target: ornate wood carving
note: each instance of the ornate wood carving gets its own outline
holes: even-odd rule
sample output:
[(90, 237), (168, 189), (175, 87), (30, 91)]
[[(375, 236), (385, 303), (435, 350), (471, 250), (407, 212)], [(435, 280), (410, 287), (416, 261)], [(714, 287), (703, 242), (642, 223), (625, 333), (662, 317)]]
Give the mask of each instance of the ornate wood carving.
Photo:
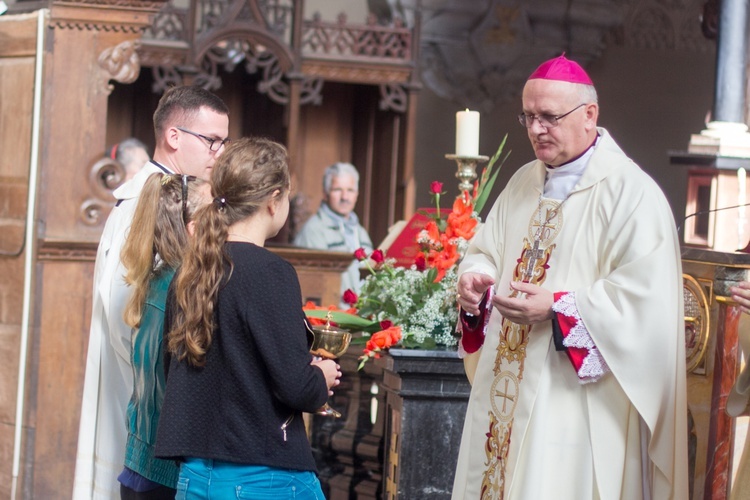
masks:
[(52, 0), (51, 5), (51, 17), (49, 26), (53, 29), (87, 31), (99, 31), (117, 33), (140, 34), (143, 30), (148, 19), (147, 15), (158, 11), (166, 3), (162, 0)]
[(304, 77), (302, 84), (300, 102), (301, 105), (305, 105), (309, 104), (318, 105), (322, 104), (322, 92), (324, 84), (324, 79), (312, 77)]
[(319, 13), (315, 13), (313, 20), (304, 22), (302, 49), (304, 55), (310, 57), (334, 57), (340, 60), (350, 58), (375, 60), (392, 62), (397, 61), (403, 62), (411, 60), (411, 30), (404, 27), (401, 21), (397, 20), (393, 27), (378, 26), (376, 17), (371, 15), (368, 19), (367, 25), (348, 25), (346, 15), (340, 14), (336, 23), (323, 22)]
[(173, 86), (179, 86), (183, 84), (183, 78), (180, 72), (173, 65), (165, 66), (160, 65), (152, 67), (152, 73), (154, 80), (152, 88), (153, 91), (160, 94), (164, 92), (169, 88)]
[(176, 41), (183, 41), (187, 40), (187, 35), (186, 31), (188, 23), (187, 20), (188, 10), (177, 8), (169, 1), (154, 17), (153, 21), (150, 27), (146, 28), (143, 36), (145, 40)]
[(406, 91), (403, 85), (389, 84), (381, 84), (379, 87), (381, 98), (379, 105), (381, 110), (389, 110), (401, 113), (407, 112), (408, 99)]
[(104, 157), (96, 162), (92, 167), (89, 174), (89, 186), (93, 196), (87, 199), (81, 204), (79, 216), (83, 223), (89, 226), (96, 226), (103, 223), (114, 205), (115, 199), (113, 195), (113, 190), (123, 182), (126, 174), (124, 167), (118, 162), (108, 157)]
[(98, 58), (98, 64), (106, 73), (104, 89), (107, 94), (111, 93), (114, 87), (108, 83), (110, 79), (125, 84), (133, 83), (137, 78), (140, 71), (140, 62), (137, 50), (140, 46), (139, 40), (127, 40), (114, 47), (108, 48), (101, 52)]
[[(248, 73), (262, 72), (262, 79), (257, 89), (278, 104), (287, 105), (289, 98), (288, 72), (292, 70), (294, 56), (289, 50), (292, 46), (291, 34), (294, 5), (292, 0), (241, 0), (233, 2), (226, 0), (200, 0), (191, 4), (191, 10), (177, 8), (171, 1), (155, 16), (152, 26), (144, 31), (143, 46), (139, 51), (144, 66), (162, 66), (154, 72), (156, 92), (162, 92), (167, 86), (183, 81), (182, 71), (196, 72), (193, 82), (213, 91), (222, 85), (219, 68), (230, 72), (243, 63)], [(378, 26), (375, 16), (370, 16), (366, 24), (347, 24), (343, 14), (334, 23), (323, 22), (317, 14), (312, 21), (303, 22), (299, 49), (304, 76), (300, 104), (320, 104), (323, 81), (330, 80), (357, 83), (406, 83), (412, 72), (412, 30), (399, 21), (392, 26)], [(190, 20), (195, 19), (193, 29)], [(308, 64), (309, 59), (318, 61)]]
[(337, 81), (355, 83), (364, 83), (368, 84), (377, 83), (405, 83), (409, 81), (410, 75), (410, 71), (405, 69), (403, 70), (396, 68), (379, 68), (368, 66), (356, 66), (341, 64), (335, 62), (319, 61), (312, 62), (304, 61), (302, 65), (302, 70), (305, 75), (317, 76), (330, 81)]
[(157, 11), (166, 3), (162, 0), (79, 0), (56, 0), (52, 3), (56, 6), (60, 5), (77, 6), (91, 6), (114, 7), (122, 7), (130, 9), (143, 9)]

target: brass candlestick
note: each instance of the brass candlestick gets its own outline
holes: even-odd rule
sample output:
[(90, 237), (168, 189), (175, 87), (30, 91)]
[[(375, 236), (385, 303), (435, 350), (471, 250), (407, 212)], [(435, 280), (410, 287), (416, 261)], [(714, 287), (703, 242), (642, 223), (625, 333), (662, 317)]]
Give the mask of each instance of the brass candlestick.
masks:
[(455, 176), (459, 181), (459, 193), (466, 191), (472, 192), (473, 187), (473, 183), (477, 176), (476, 169), (477, 165), (483, 164), (489, 160), (488, 156), (479, 155), (475, 156), (464, 156), (453, 154), (446, 154), (444, 158), (457, 161), (457, 171)]

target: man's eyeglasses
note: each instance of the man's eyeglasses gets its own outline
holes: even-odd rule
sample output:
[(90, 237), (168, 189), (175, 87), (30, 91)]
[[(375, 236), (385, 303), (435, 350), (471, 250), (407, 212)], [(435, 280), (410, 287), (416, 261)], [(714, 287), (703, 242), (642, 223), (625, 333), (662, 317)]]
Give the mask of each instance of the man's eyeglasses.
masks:
[(560, 120), (582, 107), (586, 105), (586, 102), (563, 114), (555, 116), (546, 114), (536, 115), (527, 115), (523, 113), (519, 114), (518, 117), (520, 124), (526, 128), (531, 128), (535, 119), (537, 119), (542, 127), (549, 129), (557, 126)]
[(207, 142), (210, 151), (217, 152), (221, 147), (226, 145), (232, 141), (228, 138), (222, 139), (214, 139), (181, 127), (174, 127), (181, 131), (187, 133), (203, 140)]

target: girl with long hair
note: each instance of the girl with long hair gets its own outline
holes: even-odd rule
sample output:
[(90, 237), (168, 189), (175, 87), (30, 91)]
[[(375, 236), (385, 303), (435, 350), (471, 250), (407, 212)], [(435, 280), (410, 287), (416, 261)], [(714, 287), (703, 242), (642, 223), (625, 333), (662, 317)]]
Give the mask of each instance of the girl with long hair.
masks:
[(266, 240), (276, 235), (288, 219), (290, 179), (286, 149), (279, 144), (261, 137), (233, 141), (214, 166), (211, 179), (213, 203), (197, 211), (195, 232), (169, 295), (165, 328), (171, 357), (165, 399), (158, 431), (157, 456), (182, 461), (176, 498), (271, 498), (324, 499), (301, 413), (312, 412), (323, 405), (341, 374), (334, 360), (314, 360), (309, 352), (311, 336), (302, 308), (302, 298), (296, 272), (290, 264), (264, 247)]
[(154, 458), (157, 425), (165, 388), (162, 345), (164, 312), (168, 288), (181, 261), (188, 238), (188, 226), (192, 225), (191, 219), (196, 209), (207, 201), (207, 183), (192, 176), (154, 173), (146, 181), (135, 210), (133, 221), (121, 253), (121, 259), (127, 271), (124, 280), (133, 289), (124, 311), (124, 321), (133, 328), (131, 358), (133, 373), (133, 391), (126, 414), (128, 432), (124, 468), (119, 477), (122, 499), (145, 499), (152, 500), (174, 498), (179, 469), (174, 462)]

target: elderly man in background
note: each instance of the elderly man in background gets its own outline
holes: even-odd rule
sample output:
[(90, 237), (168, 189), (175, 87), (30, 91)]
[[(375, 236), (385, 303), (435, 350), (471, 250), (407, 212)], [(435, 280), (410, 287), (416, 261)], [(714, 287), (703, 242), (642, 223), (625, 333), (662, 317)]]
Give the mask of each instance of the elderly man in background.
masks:
[(519, 122), (526, 128), (536, 159), (516, 171), (491, 210), (484, 225), (469, 248), (459, 270), (458, 301), (461, 306), (461, 345), (472, 384), (453, 491), (454, 499), (617, 500), (682, 500), (688, 497), (685, 356), (680, 252), (672, 212), (659, 186), (621, 151), (606, 129), (598, 128), (599, 101), (591, 79), (578, 64), (561, 56), (541, 64), (524, 85)]
[(145, 144), (136, 138), (131, 137), (125, 139), (120, 142), (113, 145), (107, 153), (110, 158), (119, 162), (125, 169), (125, 174), (124, 182), (131, 179), (151, 160)]
[[(324, 198), (317, 212), (306, 223), (294, 239), (294, 245), (308, 248), (334, 251), (353, 252), (359, 248), (364, 248), (368, 254), (372, 251), (373, 245), (365, 229), (360, 223), (354, 210), (358, 197), (359, 173), (353, 165), (348, 163), (336, 163), (326, 168), (323, 179), (323, 190)], [(348, 288), (358, 293), (360, 287), (360, 279), (359, 264), (354, 258), (351, 264), (341, 277), (340, 298)]]

